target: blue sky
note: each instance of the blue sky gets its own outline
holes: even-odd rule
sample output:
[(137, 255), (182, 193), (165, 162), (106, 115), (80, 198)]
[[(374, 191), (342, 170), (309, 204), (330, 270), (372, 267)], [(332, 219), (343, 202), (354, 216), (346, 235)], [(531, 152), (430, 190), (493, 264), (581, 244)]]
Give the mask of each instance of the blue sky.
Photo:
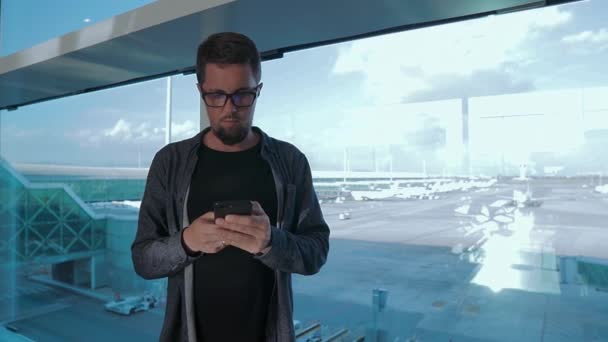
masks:
[[(0, 48), (0, 56), (8, 55), (18, 51), (67, 33), (78, 30), (84, 27), (153, 2), (153, 0), (108, 0), (104, 1), (90, 0), (75, 1), (71, 0), (55, 0), (51, 1), (29, 0), (2, 0), (2, 20), (0, 24), (2, 35), (2, 44)], [(24, 29), (26, 27), (35, 29)]]
[[(410, 139), (430, 120), (446, 130), (447, 144), (437, 153), (442, 159), (461, 152), (460, 104), (457, 99), (463, 96), (471, 97), (471, 114), (473, 118), (489, 114), (521, 114), (532, 108), (554, 117), (538, 122), (521, 120), (509, 129), (522, 132), (521, 125), (551, 125), (545, 132), (550, 142), (536, 142), (537, 132), (529, 129), (520, 144), (505, 144), (511, 132), (497, 140), (493, 131), (501, 127), (483, 120), (474, 125), (477, 141), (486, 148), (478, 151), (484, 159), (495, 149), (514, 160), (526, 158), (535, 149), (560, 151), (566, 148), (558, 142), (573, 120), (555, 120), (555, 115), (577, 117), (585, 113), (570, 111), (566, 113), (559, 108), (580, 108), (580, 98), (585, 96), (586, 110), (593, 109), (593, 114), (588, 113), (587, 124), (573, 127), (576, 137), (592, 123), (600, 128), (608, 124), (601, 117), (608, 115), (608, 90), (599, 87), (608, 86), (605, 62), (608, 58), (608, 3), (600, 0), (593, 0), (562, 6), (498, 16), (395, 34), (296, 52), (263, 64), (264, 88), (257, 107), (255, 123), (276, 136), (293, 142), (307, 153), (318, 168), (333, 168), (346, 148), (354, 149), (372, 146), (382, 149), (391, 144), (411, 145)], [(139, 84), (28, 106), (13, 112), (2, 112), (1, 154), (11, 162), (112, 166), (147, 166), (154, 154), (164, 143), (164, 121), (166, 81), (162, 79)], [(53, 8), (61, 9), (62, 18), (47, 15), (54, 9), (41, 7), (38, 1), (9, 1), (1, 2), (10, 9), (11, 19), (3, 22), (2, 52), (21, 47), (16, 42), (36, 42), (85, 26), (84, 18), (91, 18), (91, 23), (144, 4), (150, 1), (112, 1), (109, 6), (75, 8), (62, 1)], [(198, 97), (193, 76), (174, 76), (173, 102), (174, 120), (174, 140), (184, 139), (198, 131)], [(49, 30), (20, 30), (14, 25), (32, 20)], [(565, 145), (576, 147), (581, 141), (574, 139)], [(41, 31), (48, 36), (32, 36)], [(550, 101), (558, 95), (563, 101)], [(513, 97), (496, 96), (516, 93)], [(505, 106), (505, 102), (519, 105)]]

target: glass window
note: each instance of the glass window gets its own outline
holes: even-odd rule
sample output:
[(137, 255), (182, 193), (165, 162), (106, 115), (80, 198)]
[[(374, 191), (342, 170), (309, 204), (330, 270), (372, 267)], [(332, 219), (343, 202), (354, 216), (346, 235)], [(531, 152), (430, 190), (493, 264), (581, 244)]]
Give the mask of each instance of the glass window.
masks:
[(2, 156), (13, 164), (30, 164), (35, 163), (108, 167), (148, 167), (154, 154), (164, 143), (166, 84), (164, 79), (65, 98), (24, 107), (14, 111), (3, 112)]
[[(153, 0), (103, 1), (88, 0), (75, 2), (70, 0), (41, 1), (33, 0), (2, 0), (1, 5), (1, 11), (2, 17), (0, 21), (0, 56), (6, 56), (62, 35), (126, 12), (153, 2)], [(27, 26), (31, 29), (23, 29)]]
[(365, 336), (367, 341), (511, 341), (540, 340), (563, 341), (608, 339), (608, 295), (608, 254), (605, 245), (608, 201), (605, 177), (608, 167), (605, 149), (608, 144), (608, 75), (605, 61), (608, 57), (608, 4), (601, 1), (587, 1), (375, 37), (293, 53), (264, 64), (264, 88), (257, 107), (255, 123), (274, 136), (292, 142), (307, 154), (327, 222), (332, 228), (330, 254), (322, 272), (312, 277), (294, 276), (295, 316), (303, 328), (319, 321), (322, 328), (312, 333), (326, 337), (347, 328), (349, 337)]
[[(155, 154), (165, 143), (165, 127), (167, 91), (167, 78), (22, 107), (15, 111), (2, 111), (0, 118), (0, 285), (0, 318), (9, 329), (0, 329), (0, 340), (17, 339), (20, 335), (35, 340), (79, 340), (93, 332), (101, 340), (110, 340), (118, 336), (140, 340), (155, 340), (159, 336), (166, 297), (166, 280), (147, 281), (134, 274), (130, 249), (136, 231), (139, 205), (144, 189), (148, 168)], [(199, 128), (199, 104), (193, 76), (172, 76), (173, 139), (184, 139), (197, 133)], [(118, 324), (117, 319), (133, 310), (139, 311), (144, 305), (151, 314), (137, 317), (139, 328)], [(72, 319), (75, 315), (83, 318), (76, 325)]]
[(171, 142), (187, 139), (197, 134), (200, 130), (200, 99), (196, 84), (197, 83), (195, 74), (184, 76), (179, 75), (172, 77), (172, 101), (172, 113)]
[[(605, 62), (608, 58), (607, 2), (593, 0), (392, 34), (296, 52), (263, 64), (263, 87), (253, 122), (273, 136), (293, 143), (308, 155), (323, 212), (332, 232), (329, 260), (317, 276), (293, 276), (295, 318), (298, 332), (318, 322), (320, 326), (300, 339), (344, 333), (347, 341), (364, 335), (366, 341), (600, 341), (608, 339), (608, 253), (605, 247), (608, 198), (606, 147), (608, 143), (608, 79)], [(145, 281), (133, 274), (130, 253), (145, 176), (154, 153), (164, 145), (167, 79), (158, 80), (24, 107), (0, 115), (0, 321), (7, 322), (9, 336), (21, 335), (34, 340), (79, 340), (93, 334), (101, 340), (115, 339), (156, 340), (162, 323), (166, 281)], [(197, 133), (200, 117), (194, 75), (172, 77), (172, 142)], [(128, 316), (132, 304), (116, 306), (118, 298), (146, 306), (146, 312)]]
[[(138, 201), (142, 196), (148, 167), (156, 151), (164, 145), (164, 114), (166, 83), (161, 80), (147, 82), (28, 106), (9, 112), (2, 112), (2, 131), (3, 183), (17, 185), (8, 195), (12, 200), (5, 204), (3, 209), (10, 213), (12, 223), (2, 222), (5, 235), (2, 240), (18, 266), (31, 262), (32, 267), (17, 267), (12, 279), (16, 285), (10, 299), (15, 307), (13, 315), (19, 316), (54, 303), (68, 298), (67, 293), (55, 294), (57, 289), (49, 284), (54, 281), (90, 291), (92, 299), (96, 293), (109, 298), (128, 296), (138, 290), (154, 287), (135, 276), (130, 261), (129, 246), (136, 227)], [(35, 330), (26, 319), (22, 322), (24, 332)], [(43, 340), (48, 332), (32, 333), (31, 338)], [(41, 289), (37, 297), (30, 297), (28, 290), (35, 294), (34, 288)], [(121, 218), (106, 218), (105, 214), (121, 215)], [(97, 305), (96, 300), (83, 305)]]

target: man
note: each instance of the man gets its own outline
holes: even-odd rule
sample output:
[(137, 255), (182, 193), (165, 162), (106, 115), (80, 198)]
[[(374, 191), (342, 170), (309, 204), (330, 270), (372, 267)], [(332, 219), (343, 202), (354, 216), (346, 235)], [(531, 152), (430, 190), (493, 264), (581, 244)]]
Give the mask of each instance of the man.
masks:
[[(198, 88), (207, 108), (210, 126), (192, 138), (165, 146), (155, 156), (150, 168), (140, 210), (137, 234), (132, 245), (132, 255), (135, 271), (145, 279), (168, 277), (167, 302), (165, 317), (160, 339), (164, 341), (294, 341), (291, 273), (310, 275), (317, 273), (325, 262), (329, 248), (329, 229), (323, 218), (313, 187), (310, 168), (305, 156), (292, 145), (272, 138), (252, 124), (256, 101), (262, 89), (260, 56), (255, 44), (246, 36), (235, 33), (219, 33), (211, 36), (198, 47), (196, 64)], [(253, 208), (251, 215), (228, 215), (223, 219), (213, 217), (213, 202), (225, 200), (250, 200)]]

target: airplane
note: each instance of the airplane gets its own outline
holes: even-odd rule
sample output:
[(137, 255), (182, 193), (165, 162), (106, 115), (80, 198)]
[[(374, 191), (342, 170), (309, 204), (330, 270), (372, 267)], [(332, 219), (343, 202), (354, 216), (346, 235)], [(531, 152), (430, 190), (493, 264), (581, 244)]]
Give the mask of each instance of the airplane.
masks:
[(523, 208), (540, 207), (545, 199), (549, 199), (548, 197), (538, 198), (533, 198), (532, 193), (528, 187), (527, 192), (523, 192), (518, 190), (513, 190), (513, 195), (511, 199), (504, 205), (511, 207)]

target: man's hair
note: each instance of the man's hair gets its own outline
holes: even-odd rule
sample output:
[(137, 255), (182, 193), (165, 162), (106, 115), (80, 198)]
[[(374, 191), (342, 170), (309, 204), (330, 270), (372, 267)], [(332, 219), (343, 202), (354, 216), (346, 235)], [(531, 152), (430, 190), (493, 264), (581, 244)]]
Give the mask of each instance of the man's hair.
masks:
[(200, 44), (197, 51), (196, 68), (196, 72), (198, 83), (201, 84), (205, 81), (205, 68), (208, 63), (221, 64), (249, 64), (257, 83), (261, 80), (261, 64), (260, 55), (254, 42), (249, 38), (243, 34), (232, 32), (215, 33)]

